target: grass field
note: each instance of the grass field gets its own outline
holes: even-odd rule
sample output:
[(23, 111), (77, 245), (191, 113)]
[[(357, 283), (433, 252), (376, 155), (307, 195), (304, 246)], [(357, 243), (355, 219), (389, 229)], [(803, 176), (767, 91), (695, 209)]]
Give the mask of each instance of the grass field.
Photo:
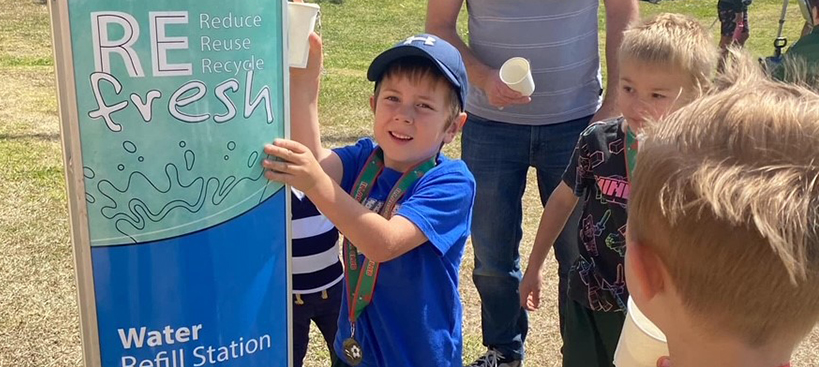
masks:
[[(0, 367), (81, 366), (81, 353), (72, 254), (69, 232), (48, 13), (47, 8), (27, 0), (0, 0), (0, 241), (3, 245), (0, 260)], [(366, 67), (374, 56), (397, 40), (423, 30), (426, 2), (422, 0), (390, 1), (348, 0), (341, 4), (322, 2), (321, 32), (325, 43), (325, 75), (321, 100), (324, 141), (335, 146), (350, 143), (370, 132), (371, 119), (367, 101), (372, 87), (365, 77)], [(528, 366), (552, 366), (560, 363), (555, 299), (546, 299), (546, 304), (530, 317), (531, 328), (527, 341)], [(481, 342), (479, 299), (471, 280), (472, 254), (469, 245), (461, 271), (465, 340), (464, 361), (471, 361), (485, 351)], [(762, 56), (771, 54), (782, 2), (775, 0), (755, 0), (751, 10), (751, 38), (747, 44), (754, 54)], [(675, 0), (653, 5), (641, 1), (643, 15), (669, 11), (693, 15), (709, 27), (715, 22), (715, 0)], [(530, 184), (525, 196), (524, 236), (521, 253), (528, 256), (541, 210), (534, 182), (534, 176), (530, 174)], [(815, 331), (796, 353), (794, 366), (819, 366), (819, 331)], [(306, 366), (329, 366), (329, 356), (315, 332)], [(793, 2), (787, 18), (785, 35), (795, 41), (802, 23)], [(551, 259), (545, 270), (545, 294), (556, 294), (556, 266)], [(460, 156), (458, 141), (445, 148), (449, 156)], [(464, 20), (459, 27), (465, 33), (466, 25)], [(711, 28), (717, 34), (718, 24)]]

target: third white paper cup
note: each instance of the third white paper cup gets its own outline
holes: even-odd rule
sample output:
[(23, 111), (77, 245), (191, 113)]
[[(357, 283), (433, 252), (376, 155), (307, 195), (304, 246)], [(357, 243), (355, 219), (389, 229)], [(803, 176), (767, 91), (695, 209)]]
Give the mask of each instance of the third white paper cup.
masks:
[(305, 68), (307, 64), (309, 52), (309, 43), (308, 39), (309, 35), (314, 29), (319, 9), (319, 5), (308, 3), (304, 3), (288, 2), (288, 20), (289, 24), (288, 35), (288, 44), (289, 66), (299, 68)]
[(520, 57), (513, 57), (506, 61), (501, 67), (499, 72), (501, 81), (505, 83), (510, 88), (520, 93), (525, 96), (531, 96), (535, 89), (535, 86), (531, 72), (530, 64), (527, 59)]
[(668, 349), (665, 335), (638, 309), (630, 297), (628, 300), (628, 312), (614, 357), (614, 365), (618, 367), (655, 367), (658, 359), (663, 356), (668, 356)]

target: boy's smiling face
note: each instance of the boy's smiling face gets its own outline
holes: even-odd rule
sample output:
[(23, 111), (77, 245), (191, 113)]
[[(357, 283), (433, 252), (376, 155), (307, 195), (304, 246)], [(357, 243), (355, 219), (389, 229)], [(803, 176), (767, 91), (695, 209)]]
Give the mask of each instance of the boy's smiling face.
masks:
[[(449, 100), (450, 87), (445, 80), (426, 75), (417, 79), (399, 75), (385, 76), (381, 82), (378, 94), (371, 98), (371, 106), (375, 114), (374, 129), (374, 137), (384, 152), (385, 166), (403, 172), (437, 154), (442, 145), (452, 141), (465, 118), (465, 113), (460, 113), (452, 116)], [(447, 125), (450, 119), (455, 119), (448, 127)]]
[(673, 112), (689, 102), (694, 94), (694, 85), (691, 76), (675, 67), (668, 67), (640, 61), (625, 57), (620, 64), (620, 72), (618, 105), (627, 123), (634, 130), (641, 130), (646, 120), (658, 120), (667, 114)]

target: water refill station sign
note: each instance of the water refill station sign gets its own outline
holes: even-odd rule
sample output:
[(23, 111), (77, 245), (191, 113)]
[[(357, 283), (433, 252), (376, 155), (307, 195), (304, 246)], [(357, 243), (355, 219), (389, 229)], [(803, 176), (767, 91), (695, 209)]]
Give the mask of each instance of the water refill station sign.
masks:
[(81, 312), (81, 325), (85, 367), (130, 367), (289, 366), (290, 282), (288, 224), (289, 193), (281, 185), (266, 182), (261, 165), (263, 144), (288, 135), (288, 89), (285, 0), (253, 0), (230, 2), (221, 0), (51, 0), (51, 7), (64, 151)]

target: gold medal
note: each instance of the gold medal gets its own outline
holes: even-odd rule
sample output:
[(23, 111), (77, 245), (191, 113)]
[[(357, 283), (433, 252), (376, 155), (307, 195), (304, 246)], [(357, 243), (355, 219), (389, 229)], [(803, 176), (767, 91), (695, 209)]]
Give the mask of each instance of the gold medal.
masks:
[(343, 343), (344, 353), (348, 361), (351, 366), (357, 366), (362, 362), (363, 358), (363, 351), (361, 347), (356, 340), (352, 338), (347, 338)]

